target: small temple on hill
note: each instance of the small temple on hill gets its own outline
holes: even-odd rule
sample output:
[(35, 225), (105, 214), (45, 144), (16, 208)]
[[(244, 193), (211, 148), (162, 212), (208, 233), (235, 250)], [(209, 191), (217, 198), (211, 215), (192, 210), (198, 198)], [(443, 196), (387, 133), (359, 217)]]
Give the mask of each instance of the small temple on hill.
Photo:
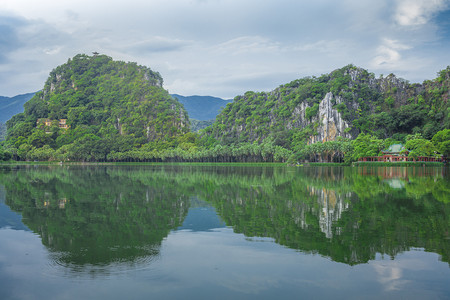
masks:
[(53, 125), (53, 124), (57, 124), (59, 128), (66, 129), (67, 129), (70, 127), (67, 123), (67, 119), (52, 120), (47, 118), (40, 118), (39, 120), (38, 118), (36, 123), (38, 127), (43, 125), (45, 127), (49, 127)]
[(415, 158), (408, 158), (409, 151), (401, 144), (393, 144), (387, 149), (381, 151), (383, 155), (379, 156), (375, 156), (361, 157), (358, 161), (367, 162), (406, 162), (411, 161), (416, 162), (442, 162), (442, 157), (441, 157), (419, 156)]

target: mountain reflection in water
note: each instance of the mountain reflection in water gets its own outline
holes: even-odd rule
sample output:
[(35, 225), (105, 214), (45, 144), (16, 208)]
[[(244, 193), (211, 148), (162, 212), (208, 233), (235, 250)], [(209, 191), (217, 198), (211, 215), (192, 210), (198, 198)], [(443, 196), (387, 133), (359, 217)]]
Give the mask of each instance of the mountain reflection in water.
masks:
[[(439, 254), (442, 261), (449, 262), (450, 186), (446, 168), (404, 167), (313, 167), (297, 168), (275, 167), (183, 166), (163, 165), (158, 166), (27, 166), (12, 168), (3, 165), (0, 170), (0, 185), (4, 186), (5, 202), (13, 211), (21, 213), (26, 226), (41, 237), (42, 242), (49, 250), (55, 263), (80, 273), (87, 268), (92, 272), (102, 272), (110, 266), (135, 265), (154, 260), (159, 256), (162, 242), (173, 230), (209, 230), (226, 225), (248, 237), (272, 238), (278, 244), (307, 253), (315, 253), (349, 265), (364, 263), (374, 259), (378, 253), (392, 257), (411, 248), (420, 248)], [(220, 217), (214, 218), (214, 210)], [(191, 215), (187, 216), (192, 203)], [(207, 208), (202, 216), (202, 207)]]

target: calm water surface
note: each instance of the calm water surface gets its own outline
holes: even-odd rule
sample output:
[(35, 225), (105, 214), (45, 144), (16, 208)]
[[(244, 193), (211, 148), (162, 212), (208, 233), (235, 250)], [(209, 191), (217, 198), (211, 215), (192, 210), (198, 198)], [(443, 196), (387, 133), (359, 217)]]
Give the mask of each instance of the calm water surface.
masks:
[(278, 167), (164, 166), (28, 166), (16, 167), (0, 166), (0, 299), (313, 299), (450, 299), (450, 180), (447, 168), (405, 167), (354, 168), (348, 167), (310, 167), (300, 168)]

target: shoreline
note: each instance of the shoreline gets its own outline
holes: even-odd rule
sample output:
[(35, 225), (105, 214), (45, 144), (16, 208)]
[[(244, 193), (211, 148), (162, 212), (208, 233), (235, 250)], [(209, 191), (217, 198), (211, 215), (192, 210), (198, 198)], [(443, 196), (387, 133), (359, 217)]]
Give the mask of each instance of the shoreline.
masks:
[(24, 165), (84, 165), (93, 165), (97, 166), (110, 165), (114, 166), (121, 165), (188, 165), (209, 166), (207, 165), (216, 166), (271, 166), (302, 167), (324, 166), (329, 167), (334, 166), (338, 167), (349, 166), (353, 167), (368, 166), (403, 166), (407, 167), (412, 166), (425, 166), (444, 167), (449, 165), (442, 162), (364, 162), (342, 163), (311, 162), (305, 163), (299, 163), (295, 165), (291, 165), (287, 163), (265, 162), (68, 162), (46, 161), (1, 161), (0, 165), (11, 165), (15, 166)]

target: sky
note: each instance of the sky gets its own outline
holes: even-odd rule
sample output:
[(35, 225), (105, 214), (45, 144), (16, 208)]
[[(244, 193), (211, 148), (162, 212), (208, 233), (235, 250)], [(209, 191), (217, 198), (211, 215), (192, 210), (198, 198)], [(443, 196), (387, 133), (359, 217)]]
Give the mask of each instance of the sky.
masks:
[(308, 76), (319, 76), (350, 64), (366, 69), (378, 76), (392, 73), (413, 83), (436, 78), (438, 72), (450, 65), (450, 0), (189, 0), (129, 0), (125, 1), (107, 0), (0, 0), (0, 96), (11, 96), (41, 90), (50, 71), (80, 53), (91, 55), (95, 51), (118, 60), (136, 62), (160, 73), (164, 79), (164, 88), (170, 92), (185, 95), (207, 95), (230, 99), (249, 91), (270, 91), (282, 84)]

